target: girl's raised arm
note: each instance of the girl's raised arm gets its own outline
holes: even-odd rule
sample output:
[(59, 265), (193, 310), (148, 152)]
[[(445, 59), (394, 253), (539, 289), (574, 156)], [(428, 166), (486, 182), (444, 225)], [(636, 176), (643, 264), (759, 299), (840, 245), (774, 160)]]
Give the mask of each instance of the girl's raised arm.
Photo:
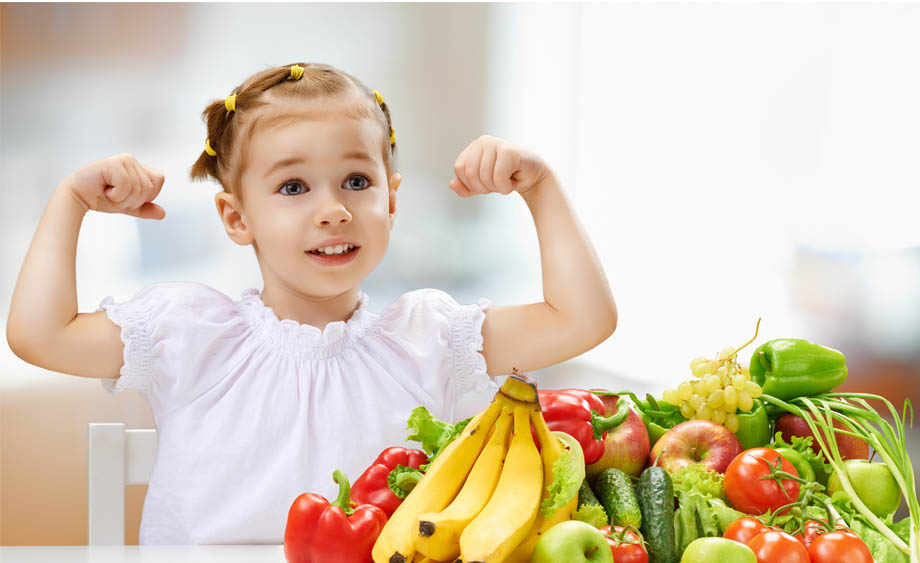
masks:
[(488, 374), (493, 376), (511, 373), (513, 368), (527, 372), (558, 363), (578, 355), (598, 345), (614, 332), (617, 322), (616, 305), (602, 266), (590, 240), (553, 171), (536, 154), (501, 139), (484, 135), (471, 143), (456, 160), (454, 168), (457, 177), (449, 185), (461, 197), (493, 192), (505, 194), (518, 191), (527, 204), (533, 217), (540, 246), (544, 302), (487, 308), (482, 330), (483, 350)]
[(138, 163), (131, 155), (122, 154), (95, 161), (75, 171), (62, 180), (51, 197), (24, 260), (13, 294), (7, 325), (7, 339), (12, 351), (26, 362), (54, 371), (87, 377), (116, 378), (123, 363), (123, 345), (120, 338), (120, 328), (109, 320), (105, 312), (78, 314), (75, 275), (77, 239), (83, 218), (89, 210), (126, 214), (142, 218), (162, 219), (166, 212), (152, 201), (163, 186), (163, 175)]

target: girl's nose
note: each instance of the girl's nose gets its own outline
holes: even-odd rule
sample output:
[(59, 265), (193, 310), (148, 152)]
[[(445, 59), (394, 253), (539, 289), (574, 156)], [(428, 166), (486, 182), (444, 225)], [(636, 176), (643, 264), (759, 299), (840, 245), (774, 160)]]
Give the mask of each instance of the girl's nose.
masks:
[(317, 226), (322, 226), (335, 225), (350, 222), (352, 216), (341, 199), (335, 195), (331, 195), (321, 199), (318, 203), (314, 216), (314, 220)]

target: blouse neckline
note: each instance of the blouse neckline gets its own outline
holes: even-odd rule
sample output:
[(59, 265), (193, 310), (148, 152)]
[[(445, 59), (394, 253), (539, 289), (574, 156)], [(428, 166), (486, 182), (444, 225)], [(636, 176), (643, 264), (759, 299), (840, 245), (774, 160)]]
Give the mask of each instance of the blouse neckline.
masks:
[(371, 325), (377, 315), (368, 310), (369, 296), (362, 291), (358, 291), (358, 307), (347, 320), (330, 322), (323, 329), (307, 324), (302, 324), (292, 319), (279, 319), (273, 310), (263, 302), (259, 290), (254, 288), (244, 289), (239, 305), (244, 316), (258, 333), (264, 336), (268, 343), (279, 350), (292, 350), (295, 355), (304, 355), (315, 358), (329, 357), (338, 353), (360, 339)]

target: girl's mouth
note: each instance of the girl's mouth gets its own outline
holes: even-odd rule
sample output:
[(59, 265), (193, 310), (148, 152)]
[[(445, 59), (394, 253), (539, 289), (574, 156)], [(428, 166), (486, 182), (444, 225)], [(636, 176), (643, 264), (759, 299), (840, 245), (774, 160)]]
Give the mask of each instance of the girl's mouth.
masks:
[(311, 259), (320, 265), (329, 266), (333, 266), (342, 265), (351, 262), (355, 257), (360, 249), (357, 245), (350, 249), (346, 250), (339, 254), (327, 254), (324, 252), (316, 250), (312, 251), (305, 251), (305, 254)]

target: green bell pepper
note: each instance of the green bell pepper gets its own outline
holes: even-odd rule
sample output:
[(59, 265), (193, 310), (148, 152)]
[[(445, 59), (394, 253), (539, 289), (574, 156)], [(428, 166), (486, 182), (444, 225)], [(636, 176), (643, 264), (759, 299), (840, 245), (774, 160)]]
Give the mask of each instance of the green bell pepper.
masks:
[(800, 452), (790, 447), (779, 447), (774, 450), (794, 466), (799, 477), (807, 481), (812, 482), (816, 481), (816, 475), (814, 469), (809, 462)]
[(752, 380), (761, 386), (764, 393), (783, 400), (789, 400), (797, 397), (821, 394), (831, 390), (845, 381), (847, 377), (846, 357), (839, 351), (800, 339), (778, 339), (769, 341), (755, 350), (750, 363), (750, 373)]
[[(642, 413), (640, 417), (646, 427), (649, 437), (650, 446), (652, 447), (673, 425), (668, 426), (666, 422), (663, 424), (655, 421), (657, 420), (647, 413), (655, 408), (647, 401), (641, 401)], [(679, 407), (662, 402), (658, 402), (658, 408), (664, 412), (670, 411), (679, 414)]]
[(665, 402), (656, 400), (651, 394), (647, 394), (645, 400), (641, 400), (633, 393), (629, 391), (603, 392), (591, 391), (596, 394), (623, 395), (630, 397), (636, 410), (646, 427), (651, 448), (660, 437), (674, 426), (687, 420), (681, 415), (679, 407)]
[(655, 400), (651, 395), (647, 395), (646, 400), (637, 402), (640, 416), (647, 430), (651, 447), (669, 430), (678, 424), (687, 420), (681, 414), (678, 406)]
[(762, 446), (768, 444), (772, 436), (770, 431), (770, 427), (766, 408), (760, 399), (756, 399), (752, 408), (748, 411), (740, 411), (736, 413), (739, 423), (739, 427), (735, 434), (738, 438), (744, 450)]

